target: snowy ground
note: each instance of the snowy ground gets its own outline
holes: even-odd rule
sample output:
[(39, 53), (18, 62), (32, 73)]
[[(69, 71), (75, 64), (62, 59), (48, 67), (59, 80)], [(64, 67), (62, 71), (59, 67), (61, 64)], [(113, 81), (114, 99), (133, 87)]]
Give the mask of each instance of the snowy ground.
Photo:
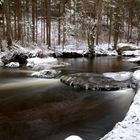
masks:
[[(58, 54), (58, 56), (64, 52), (65, 53), (75, 52), (79, 54), (83, 54), (83, 55), (88, 52), (88, 47), (86, 43), (84, 42), (82, 43), (73, 44), (69, 45), (65, 45), (64, 47), (60, 46), (56, 46), (54, 49), (54, 51), (57, 57)], [(104, 55), (110, 55), (114, 56), (118, 55), (117, 51), (113, 49), (112, 44), (103, 43), (105, 44), (100, 44), (96, 46), (95, 45), (94, 51), (95, 49), (95, 54)], [(140, 56), (140, 46), (135, 45), (137, 44), (127, 43), (120, 43), (117, 45), (117, 49), (120, 49), (124, 47), (129, 46), (130, 50), (131, 48), (132, 50), (123, 51), (122, 54), (122, 55), (127, 56)]]
[[(69, 53), (74, 52), (72, 53), (76, 52), (76, 53), (84, 55), (85, 54), (88, 52), (88, 48), (87, 44), (83, 43), (84, 44), (78, 44), (68, 45), (64, 46), (64, 48), (61, 46), (56, 46), (54, 49), (54, 51), (56, 55), (57, 56), (61, 55), (63, 53)], [(94, 51), (95, 49), (95, 54), (104, 55), (112, 55), (114, 56), (115, 55), (116, 57), (117, 53), (114, 49), (113, 50), (111, 43), (110, 45), (106, 44), (101, 44), (97, 46), (95, 46)]]

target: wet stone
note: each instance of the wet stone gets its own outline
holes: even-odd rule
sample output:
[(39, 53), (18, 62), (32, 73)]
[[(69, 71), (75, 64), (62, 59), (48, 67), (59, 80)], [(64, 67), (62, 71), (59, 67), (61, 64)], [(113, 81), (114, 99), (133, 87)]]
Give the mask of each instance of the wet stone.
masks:
[(101, 74), (85, 73), (78, 73), (74, 74), (71, 74), (65, 75), (60, 78), (61, 82), (65, 83), (66, 84), (75, 88), (81, 88), (87, 90), (93, 90), (106, 91), (117, 90), (127, 88), (131, 88), (131, 79), (130, 79), (123, 81), (116, 81), (113, 79), (106, 77), (105, 77)]

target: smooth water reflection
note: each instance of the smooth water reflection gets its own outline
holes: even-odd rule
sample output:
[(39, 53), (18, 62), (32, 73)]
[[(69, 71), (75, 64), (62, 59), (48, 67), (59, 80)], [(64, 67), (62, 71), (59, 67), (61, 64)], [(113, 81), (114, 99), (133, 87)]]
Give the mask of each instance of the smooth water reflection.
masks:
[(122, 58), (118, 57), (114, 57), (110, 56), (111, 57), (97, 57), (89, 59), (85, 58), (78, 58), (60, 59), (62, 58), (58, 59), (62, 62), (65, 62), (70, 64), (70, 65), (64, 68), (60, 68), (64, 74), (70, 73), (83, 72), (90, 72), (97, 73), (110, 72), (127, 71), (131, 71), (133, 67), (135, 67), (138, 65), (136, 64), (125, 61), (122, 61)]

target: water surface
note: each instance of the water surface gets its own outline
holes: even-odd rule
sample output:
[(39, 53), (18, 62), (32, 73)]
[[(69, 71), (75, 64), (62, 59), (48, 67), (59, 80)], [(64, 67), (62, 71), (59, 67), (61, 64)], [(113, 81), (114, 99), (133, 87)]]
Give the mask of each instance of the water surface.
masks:
[[(30, 72), (25, 70), (13, 69), (0, 69), (0, 86), (5, 86), (4, 88), (0, 88), (0, 140), (64, 140), (67, 136), (72, 135), (78, 135), (85, 140), (94, 140), (98, 139), (104, 135), (112, 129), (116, 122), (121, 121), (124, 117), (127, 112), (132, 101), (134, 96), (134, 92), (132, 89), (128, 89), (117, 91), (103, 92), (87, 91), (79, 89), (74, 89), (61, 83), (57, 80), (51, 83), (50, 84), (50, 80), (44, 80), (41, 82), (42, 79), (32, 78), (30, 76)], [(87, 72), (93, 72), (100, 73), (110, 71), (115, 71), (128, 70), (137, 65), (126, 62), (122, 62), (120, 59), (107, 57), (99, 57), (97, 58), (88, 60), (84, 58), (80, 59), (61, 59), (61, 61), (71, 63), (71, 65), (61, 69), (64, 73)]]

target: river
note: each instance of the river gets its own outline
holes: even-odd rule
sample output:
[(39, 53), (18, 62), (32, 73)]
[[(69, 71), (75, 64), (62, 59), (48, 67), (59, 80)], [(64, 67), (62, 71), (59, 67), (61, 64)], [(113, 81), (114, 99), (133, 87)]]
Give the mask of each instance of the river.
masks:
[[(102, 91), (87, 91), (79, 89), (75, 89), (71, 87), (65, 85), (58, 80), (50, 81), (52, 80), (32, 78), (31, 79), (29, 70), (9, 69), (1, 68), (0, 71), (0, 140), (63, 140), (67, 137), (71, 135), (78, 135), (85, 140), (97, 140), (111, 130), (116, 123), (124, 118), (132, 102), (135, 93), (132, 89), (128, 89), (116, 91), (112, 91), (106, 92)], [(59, 59), (59, 61), (64, 62), (70, 63), (71, 65), (64, 68), (59, 68), (59, 70), (62, 70), (62, 74), (81, 72), (90, 72), (99, 73), (113, 71), (115, 72), (125, 70), (131, 71), (130, 70), (137, 65), (122, 61), (121, 58), (111, 57), (97, 57), (93, 59), (80, 58), (72, 59)]]

